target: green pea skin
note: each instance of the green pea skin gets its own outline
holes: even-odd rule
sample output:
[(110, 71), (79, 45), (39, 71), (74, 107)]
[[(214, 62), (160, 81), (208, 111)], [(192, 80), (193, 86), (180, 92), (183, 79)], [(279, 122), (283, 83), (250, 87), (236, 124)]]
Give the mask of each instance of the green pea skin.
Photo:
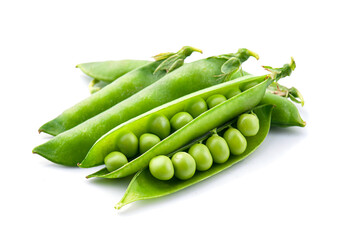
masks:
[(242, 91), (245, 91), (257, 85), (258, 83), (259, 85), (259, 82), (253, 81), (254, 82), (250, 82), (245, 85), (242, 87)]
[(228, 99), (229, 99), (241, 93), (241, 90), (239, 89), (233, 89), (226, 94), (226, 95)]
[(165, 138), (169, 135), (171, 131), (171, 127), (170, 122), (165, 115), (155, 115), (149, 119), (148, 126), (147, 128), (149, 133), (152, 133), (158, 136), (159, 136), (160, 139), (164, 139)]
[(193, 118), (188, 112), (180, 112), (176, 114), (171, 118), (170, 122), (173, 129), (175, 131), (181, 128), (194, 119)]
[(210, 109), (223, 102), (227, 100), (226, 97), (220, 94), (215, 94), (213, 95), (209, 97), (208, 97), (206, 101), (209, 108)]
[(194, 144), (189, 150), (188, 152), (194, 159), (196, 163), (196, 169), (199, 171), (205, 171), (209, 169), (212, 165), (213, 163), (213, 159), (211, 154), (208, 148), (203, 144)]
[(138, 152), (138, 139), (134, 133), (130, 132), (126, 132), (119, 136), (119, 137), (117, 141), (117, 148), (128, 158), (134, 157)]
[(245, 137), (242, 135), (240, 131), (234, 128), (229, 128), (224, 134), (224, 138), (228, 144), (230, 151), (233, 155), (239, 155), (243, 153), (246, 149), (247, 145), (247, 141)]
[(186, 107), (185, 106), (185, 111), (191, 114), (194, 119), (204, 112), (208, 110), (207, 104), (205, 100), (203, 98), (199, 97), (200, 98), (197, 98), (188, 103)]
[(228, 159), (230, 155), (230, 151), (227, 143), (224, 139), (216, 134), (214, 134), (209, 138), (207, 139), (206, 144), (213, 158), (213, 161), (220, 164), (226, 162)]
[(155, 145), (160, 142), (160, 138), (157, 136), (153, 134), (149, 133), (142, 134), (139, 140), (139, 149), (141, 154), (142, 154), (151, 148)]
[(149, 165), (149, 169), (152, 175), (153, 176), (158, 179), (161, 180), (167, 180), (171, 179), (174, 175), (174, 168), (171, 159), (166, 156), (162, 155), (161, 155), (151, 159)]
[(259, 120), (256, 115), (252, 114), (243, 114), (239, 116), (237, 123), (237, 127), (240, 132), (245, 136), (247, 137), (252, 136), (254, 136), (258, 133), (259, 129)]
[(186, 180), (190, 178), (195, 174), (196, 168), (196, 163), (192, 156), (189, 154), (185, 152), (179, 152), (175, 154), (174, 154), (172, 158), (173, 168), (174, 166), (174, 172), (176, 177), (181, 180)]
[(109, 153), (104, 159), (104, 162), (109, 172), (110, 172), (114, 171), (118, 169), (124, 165), (128, 163), (128, 161), (126, 157), (123, 153), (116, 151)]

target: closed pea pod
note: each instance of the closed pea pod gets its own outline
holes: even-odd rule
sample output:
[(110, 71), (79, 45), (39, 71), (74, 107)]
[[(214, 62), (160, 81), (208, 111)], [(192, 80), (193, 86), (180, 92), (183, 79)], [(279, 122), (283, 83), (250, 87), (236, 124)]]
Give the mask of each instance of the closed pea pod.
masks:
[[(128, 98), (116, 105), (75, 127), (65, 132), (43, 144), (33, 149), (33, 153), (37, 153), (51, 161), (60, 164), (74, 166), (81, 163), (95, 143), (98, 139), (102, 140), (104, 134), (118, 126), (125, 123), (129, 120), (138, 116), (148, 111), (178, 98), (199, 90), (218, 84), (219, 82), (217, 75), (221, 66), (228, 60), (228, 54), (226, 55), (212, 57), (187, 64), (166, 75), (159, 80)], [(252, 53), (246, 49), (240, 49), (238, 53), (230, 54), (239, 58), (243, 63)], [(97, 162), (101, 163), (110, 148), (108, 147), (100, 155), (97, 159)], [(93, 95), (100, 95), (107, 87)], [(235, 78), (239, 75), (233, 75), (232, 78)], [(87, 165), (81, 164), (82, 168)], [(194, 80), (199, 78), (199, 82)]]
[(191, 47), (185, 47), (176, 53), (169, 53), (165, 55), (157, 55), (157, 61), (148, 63), (125, 74), (112, 83), (107, 86), (103, 89), (78, 103), (72, 107), (66, 110), (61, 114), (59, 116), (40, 127), (39, 132), (44, 132), (53, 135), (57, 135), (72, 128), (101, 113), (143, 89), (157, 81), (176, 68), (181, 66), (185, 58), (189, 56), (194, 51), (201, 51)]

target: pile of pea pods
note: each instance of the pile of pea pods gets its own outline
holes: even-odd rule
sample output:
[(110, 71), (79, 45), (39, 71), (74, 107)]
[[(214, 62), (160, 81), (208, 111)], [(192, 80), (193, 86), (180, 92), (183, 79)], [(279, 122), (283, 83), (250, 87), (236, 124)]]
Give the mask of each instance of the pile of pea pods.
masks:
[(139, 200), (159, 197), (178, 191), (214, 175), (244, 159), (258, 148), (266, 137), (271, 126), (286, 127), (303, 127), (307, 124), (301, 119), (296, 103), (303, 105), (305, 100), (296, 88), (288, 88), (279, 84), (279, 80), (290, 75), (296, 68), (294, 59), (279, 68), (264, 66), (266, 74), (258, 77), (243, 71), (242, 64), (251, 57), (259, 59), (257, 54), (245, 48), (240, 49), (235, 53), (224, 54), (210, 57), (185, 64), (184, 60), (194, 52), (203, 53), (198, 49), (186, 46), (175, 53), (171, 52), (163, 53), (154, 56), (154, 61), (136, 60), (126, 60), (84, 63), (76, 66), (93, 79), (89, 86), (90, 96), (66, 110), (58, 116), (40, 127), (39, 131), (55, 136), (52, 139), (34, 148), (32, 151), (57, 164), (87, 168), (102, 165), (102, 169), (86, 177), (120, 178), (132, 175), (133, 177), (122, 199), (115, 207), (118, 209), (129, 203)]

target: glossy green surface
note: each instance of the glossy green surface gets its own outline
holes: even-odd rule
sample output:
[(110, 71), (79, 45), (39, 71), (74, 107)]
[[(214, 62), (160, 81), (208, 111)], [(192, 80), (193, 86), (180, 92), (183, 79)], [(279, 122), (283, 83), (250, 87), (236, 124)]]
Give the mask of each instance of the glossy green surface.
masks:
[(128, 130), (133, 132), (138, 136), (142, 134), (146, 131), (146, 127), (148, 119), (154, 114), (164, 114), (169, 118), (178, 112), (182, 111), (187, 103), (194, 98), (201, 97), (205, 99), (209, 96), (219, 92), (223, 93), (235, 86), (246, 83), (246, 81), (255, 80), (263, 81), (260, 84), (240, 94), (235, 97), (220, 104), (194, 119), (182, 128), (174, 132), (151, 149), (133, 160), (121, 168), (111, 173), (108, 172), (104, 169), (88, 176), (89, 177), (120, 178), (134, 173), (147, 166), (150, 160), (157, 155), (166, 155), (176, 150), (209, 131), (224, 123), (249, 110), (258, 104), (261, 100), (267, 87), (271, 80), (264, 80), (266, 76), (253, 77), (247, 76), (242, 78), (214, 86), (183, 97), (172, 102), (159, 107), (127, 122), (108, 133), (98, 141), (90, 151), (81, 165), (92, 166), (100, 164), (105, 155), (114, 150), (113, 143), (120, 132)]
[(199, 171), (203, 171), (207, 170), (211, 167), (213, 163), (213, 159), (211, 154), (208, 148), (203, 144), (197, 143), (198, 144), (194, 144), (188, 151), (188, 152), (194, 159), (196, 163), (196, 169)]
[(104, 162), (106, 166), (107, 170), (111, 172), (119, 168), (128, 163), (128, 161), (126, 157), (123, 153), (116, 151), (113, 152), (109, 154), (105, 157)]
[(207, 98), (206, 102), (208, 106), (209, 110), (210, 109), (223, 102), (227, 100), (226, 97), (221, 94), (215, 94), (213, 95), (208, 98)]
[(124, 154), (127, 158), (131, 158), (135, 156), (138, 152), (138, 148), (139, 142), (137, 137), (134, 133), (130, 132), (121, 133), (117, 140), (117, 149)]
[[(173, 100), (199, 90), (218, 84), (217, 74), (219, 73), (221, 66), (226, 60), (225, 58), (208, 58), (187, 64), (173, 71), (154, 83), (123, 101), (77, 126), (59, 135), (36, 148), (32, 151), (56, 163), (66, 165), (75, 166), (83, 160), (94, 143), (105, 134), (119, 125), (124, 124), (129, 120), (138, 116), (156, 107), (160, 106)], [(94, 157), (96, 160), (90, 160), (88, 165), (84, 164), (80, 166), (84, 167), (102, 164), (105, 156), (115, 148), (114, 141), (108, 143), (104, 143), (103, 151), (99, 150), (94, 156), (91, 153), (89, 158)], [(99, 94), (107, 88), (107, 87), (94, 94), (95, 95)], [(138, 133), (134, 132), (139, 137)]]
[(172, 162), (174, 169), (174, 173), (175, 177), (181, 180), (186, 180), (190, 178), (195, 174), (196, 168), (196, 163), (195, 161), (191, 155), (185, 152), (178, 152), (172, 156)]
[(217, 163), (223, 163), (227, 161), (230, 155), (230, 151), (227, 143), (224, 139), (216, 134), (214, 134), (214, 135), (207, 139), (206, 144), (212, 156), (214, 162)]
[(234, 128), (229, 128), (224, 134), (224, 138), (226, 141), (230, 150), (231, 154), (238, 155), (242, 154), (246, 149), (247, 147), (247, 142), (246, 138), (242, 135), (240, 131)]
[(291, 101), (284, 97), (279, 96), (266, 92), (265, 96), (264, 97), (261, 102), (261, 104), (273, 104), (275, 107), (272, 117), (272, 126), (287, 127), (295, 126), (304, 127), (306, 124), (306, 122), (302, 120), (302, 119), (296, 106)]
[[(114, 207), (119, 209), (129, 203), (140, 200), (155, 198), (171, 194), (204, 180), (220, 172), (245, 159), (249, 155), (256, 150), (266, 137), (269, 131), (272, 111), (272, 105), (257, 107), (254, 111), (260, 120), (261, 127), (257, 135), (247, 138), (247, 147), (245, 152), (239, 156), (231, 155), (229, 159), (223, 164), (214, 164), (208, 171), (197, 171), (193, 177), (187, 180), (183, 181), (173, 178), (168, 181), (161, 181), (154, 178), (147, 168), (140, 171), (134, 176), (127, 189), (125, 194), (119, 203)], [(222, 186), (218, 186), (220, 190)]]
[(137, 68), (145, 65), (151, 63), (150, 61), (140, 60), (120, 60), (118, 61), (109, 61), (97, 62), (93, 62), (78, 64), (76, 67), (80, 69), (87, 75), (97, 80), (108, 82), (112, 82), (123, 75)]
[(175, 131), (181, 128), (187, 124), (194, 119), (193, 118), (188, 112), (180, 112), (176, 114), (171, 118), (170, 123), (173, 130), (174, 131)]
[(182, 51), (187, 48), (191, 49), (191, 47), (184, 47), (173, 56), (178, 57), (172, 61), (167, 62), (170, 58), (163, 58), (160, 60), (146, 64), (127, 73), (99, 91), (66, 110), (61, 114), (59, 116), (40, 127), (39, 132), (44, 132), (53, 135), (57, 135), (67, 130), (71, 129), (89, 119), (99, 114), (121, 102), (162, 78), (168, 72), (168, 68), (173, 69), (177, 67), (176, 62), (178, 61), (181, 66), (185, 59), (193, 52), (188, 52)]
[(140, 154), (142, 154), (147, 151), (155, 145), (160, 142), (160, 138), (156, 135), (149, 133), (145, 133), (140, 137), (139, 142), (139, 148)]
[(149, 120), (147, 126), (147, 128), (148, 132), (152, 133), (160, 137), (160, 139), (164, 139), (165, 138), (170, 134), (171, 130), (171, 126), (170, 122), (167, 117), (161, 114), (154, 114)]
[(229, 99), (241, 93), (241, 90), (239, 89), (233, 89), (233, 90), (227, 93), (227, 96), (226, 94), (227, 99)]
[(252, 114), (245, 114), (247, 113), (240, 115), (237, 122), (237, 127), (240, 132), (245, 136), (252, 136), (256, 135), (259, 129), (259, 120), (256, 115)]
[(197, 98), (192, 101), (188, 103), (184, 110), (184, 111), (189, 113), (194, 118), (195, 118), (204, 112), (208, 110), (208, 108), (207, 104), (205, 100), (201, 98)]
[(149, 166), (149, 171), (151, 172), (152, 176), (160, 180), (167, 180), (171, 179), (174, 175), (174, 167), (172, 162), (171, 159), (166, 156), (162, 155), (160, 156), (155, 157), (150, 161)]

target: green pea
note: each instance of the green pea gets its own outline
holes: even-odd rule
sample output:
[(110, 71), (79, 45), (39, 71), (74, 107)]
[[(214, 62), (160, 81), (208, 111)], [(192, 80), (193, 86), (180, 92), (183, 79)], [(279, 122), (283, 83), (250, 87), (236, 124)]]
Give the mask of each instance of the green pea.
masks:
[(256, 115), (252, 114), (243, 114), (239, 116), (237, 123), (237, 127), (240, 132), (245, 136), (247, 137), (252, 136), (254, 136), (258, 133), (259, 129), (259, 120)]
[(152, 133), (158, 136), (159, 136), (160, 139), (164, 139), (165, 138), (170, 134), (171, 130), (171, 126), (169, 121), (166, 116), (162, 115), (153, 115), (149, 120), (147, 130), (148, 128), (148, 132)]
[(196, 168), (196, 163), (192, 156), (189, 154), (185, 152), (179, 152), (175, 154), (174, 154), (172, 158), (172, 161), (174, 169), (175, 175), (177, 178), (182, 180), (186, 180), (190, 178), (195, 174)]
[(189, 102), (185, 108), (185, 111), (191, 114), (193, 118), (195, 118), (204, 112), (208, 110), (207, 104), (203, 98), (199, 97)]
[(193, 118), (189, 113), (185, 112), (180, 112), (176, 114), (171, 118), (170, 122), (173, 129), (175, 131), (181, 128), (191, 121), (193, 120)]
[(194, 144), (189, 150), (188, 152), (194, 159), (196, 163), (196, 169), (199, 171), (205, 171), (209, 169), (212, 165), (213, 163), (213, 159), (211, 154), (208, 148), (203, 144)]
[(235, 155), (239, 155), (243, 153), (246, 149), (247, 145), (247, 141), (245, 137), (242, 135), (240, 131), (234, 128), (230, 128), (224, 133), (224, 137), (227, 142), (230, 149), (231, 153)]
[(245, 91), (253, 87), (259, 83), (260, 82), (252, 81), (254, 82), (250, 82), (243, 86), (242, 89), (244, 91)]
[(104, 159), (104, 162), (109, 172), (110, 172), (114, 171), (118, 169), (124, 165), (128, 163), (128, 161), (126, 157), (123, 153), (116, 151), (109, 153)]
[(138, 139), (133, 132), (126, 132), (119, 136), (119, 137), (117, 141), (117, 146), (119, 150), (120, 151), (124, 154), (125, 154), (127, 158), (130, 158), (135, 156), (138, 152)]
[(174, 168), (171, 159), (166, 156), (162, 155), (161, 155), (151, 159), (149, 165), (149, 169), (152, 175), (156, 178), (160, 180), (167, 180), (171, 179), (174, 175)]
[(225, 101), (226, 99), (227, 101), (226, 97), (220, 94), (215, 94), (213, 95), (209, 97), (208, 97), (206, 101), (209, 108), (210, 109), (219, 104)]
[(216, 134), (214, 134), (209, 138), (207, 139), (206, 144), (213, 158), (213, 161), (217, 163), (223, 163), (227, 161), (230, 155), (230, 151), (226, 141), (221, 137)]
[(239, 89), (233, 89), (229, 91), (226, 95), (228, 99), (229, 99), (241, 93), (241, 90)]
[(154, 134), (146, 133), (142, 135), (141, 136), (139, 140), (139, 145), (140, 153), (142, 154), (151, 148), (155, 145), (160, 142), (160, 138)]

